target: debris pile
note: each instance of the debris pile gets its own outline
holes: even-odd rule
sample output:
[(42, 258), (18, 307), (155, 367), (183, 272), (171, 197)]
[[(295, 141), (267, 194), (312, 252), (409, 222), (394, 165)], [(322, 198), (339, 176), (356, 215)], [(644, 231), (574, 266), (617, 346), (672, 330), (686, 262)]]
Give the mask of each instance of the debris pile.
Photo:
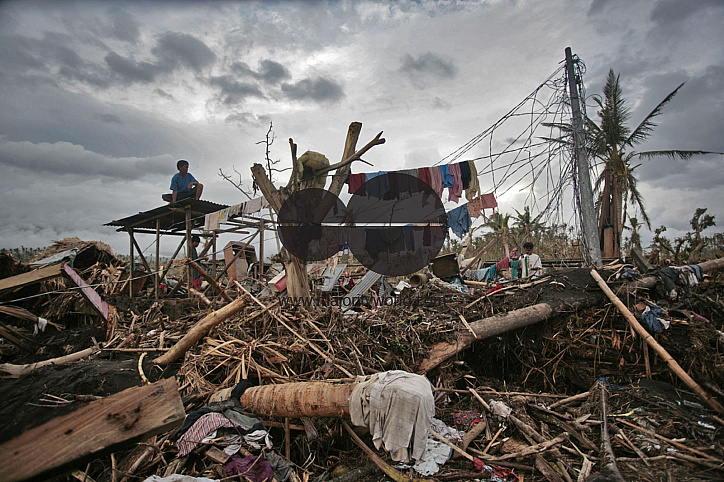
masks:
[[(103, 283), (118, 280), (119, 264), (97, 258), (77, 270), (117, 312), (114, 322), (63, 326), (63, 319), (75, 310), (70, 302), (52, 303), (54, 325), (33, 337), (30, 322), (2, 314), (2, 323), (32, 342), (26, 351), (6, 339), (0, 345), (4, 375), (13, 375), (13, 367), (83, 352), (86, 356), (72, 363), (37, 366), (19, 377), (0, 380), (3, 398), (0, 454), (5, 454), (18, 435), (86, 409), (90, 414), (99, 400), (128, 405), (116, 411), (127, 436), (47, 469), (61, 480), (157, 480), (177, 474), (214, 479), (287, 480), (436, 480), (664, 480), (668, 473), (677, 480), (720, 480), (724, 471), (723, 416), (670, 369), (676, 363), (712, 397), (724, 397), (723, 331), (724, 285), (715, 270), (696, 283), (676, 285), (676, 300), (660, 276), (622, 276), (624, 266), (611, 266), (598, 272), (638, 320), (651, 304), (667, 329), (649, 334), (671, 357), (663, 360), (605, 295), (587, 267), (552, 271), (535, 282), (520, 281), (461, 290), (432, 277), (391, 296), (389, 304), (346, 311), (331, 303), (293, 304), (276, 294), (263, 296), (236, 283), (222, 283), (232, 303), (213, 291), (205, 292), (210, 305), (197, 298), (124, 299), (124, 292)], [(347, 398), (360, 383), (405, 372), (426, 376), (435, 411), (424, 432), (411, 437), (425, 442), (426, 454), (419, 460), (396, 456), (359, 427), (352, 427)], [(146, 387), (158, 396), (154, 413), (138, 398), (124, 393)], [(379, 430), (400, 438), (399, 424), (384, 423)], [(537, 306), (537, 318), (518, 320)]]

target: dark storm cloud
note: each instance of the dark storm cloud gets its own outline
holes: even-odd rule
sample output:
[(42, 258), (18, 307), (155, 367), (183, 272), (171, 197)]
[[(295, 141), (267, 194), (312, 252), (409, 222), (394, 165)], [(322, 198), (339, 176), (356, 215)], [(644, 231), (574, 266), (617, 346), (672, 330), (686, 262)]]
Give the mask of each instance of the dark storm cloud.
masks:
[(281, 64), (270, 60), (263, 60), (261, 63), (261, 67), (259, 71), (259, 75), (262, 81), (268, 84), (276, 84), (284, 80), (291, 78), (291, 76), (287, 68)]
[(600, 12), (606, 8), (606, 6), (611, 4), (610, 0), (593, 0), (590, 6), (588, 11), (588, 15), (594, 15)]
[(169, 155), (158, 156), (150, 158), (139, 158), (135, 157), (117, 158), (108, 157), (88, 150), (81, 146), (67, 142), (45, 143), (33, 143), (26, 141), (15, 142), (0, 137), (0, 167), (18, 169), (38, 175), (45, 174), (60, 175), (75, 178), (78, 182), (104, 177), (114, 181), (127, 181), (145, 179), (155, 176), (167, 175), (172, 159)]
[(282, 84), (281, 88), (286, 97), (295, 100), (311, 100), (319, 102), (335, 102), (341, 100), (344, 96), (343, 88), (335, 82), (325, 78), (320, 77), (315, 79), (305, 79), (293, 84), (287, 83)]
[(262, 125), (268, 125), (271, 121), (271, 117), (267, 115), (257, 115), (251, 112), (236, 112), (238, 113), (231, 114), (225, 118), (225, 123), (233, 125), (251, 125), (255, 126)]
[(121, 56), (114, 52), (109, 52), (105, 57), (105, 61), (111, 71), (120, 76), (123, 81), (127, 83), (135, 83), (133, 82), (148, 83), (154, 81), (158, 71), (158, 67), (151, 63), (143, 61), (137, 62), (131, 59)]
[(404, 55), (401, 59), (401, 64), (400, 71), (405, 74), (411, 77), (424, 76), (429, 76), (439, 78), (445, 78), (450, 79), (456, 77), (457, 69), (453, 62), (445, 60), (439, 56), (430, 51), (415, 58), (409, 54)]
[(241, 103), (248, 97), (264, 98), (264, 96), (257, 86), (251, 84), (236, 81), (234, 77), (230, 75), (223, 75), (225, 76), (212, 77), (210, 81), (211, 85), (215, 86), (220, 88), (220, 101), (226, 105), (233, 105)]
[(204, 68), (213, 63), (216, 59), (216, 55), (204, 42), (189, 34), (173, 32), (167, 32), (159, 37), (157, 44), (151, 51), (159, 60), (159, 67), (169, 72), (177, 68), (178, 64), (184, 66), (198, 73)]
[(236, 75), (250, 77), (269, 85), (274, 85), (279, 83), (284, 80), (291, 78), (289, 70), (281, 64), (270, 60), (262, 60), (258, 71), (253, 70), (249, 65), (244, 62), (239, 61), (235, 62), (231, 65), (231, 69)]
[(111, 26), (107, 32), (110, 37), (131, 43), (135, 43), (140, 38), (140, 31), (138, 23), (134, 17), (126, 12), (116, 9), (114, 9), (109, 12)]
[(37, 39), (20, 35), (0, 36), (0, 63), (3, 67), (4, 73), (9, 76), (17, 76), (25, 80), (31, 75), (42, 73), (51, 74), (47, 79), (51, 82), (55, 80), (54, 76), (58, 75), (67, 80), (77, 80), (98, 87), (108, 87), (108, 76), (97, 66), (82, 59), (74, 49), (72, 40), (69, 36), (55, 33), (46, 33), (42, 39)]
[(153, 92), (162, 97), (169, 100), (175, 100), (174, 95), (170, 94), (163, 89), (159, 88), (155, 88)]
[(670, 27), (675, 24), (679, 24), (699, 11), (712, 7), (724, 8), (724, 3), (720, 0), (688, 0), (684, 1), (678, 0), (662, 0), (655, 5), (649, 18), (660, 27)]
[(110, 114), (104, 114), (94, 113), (93, 118), (101, 122), (111, 124), (119, 124), (119, 125), (123, 123), (120, 117), (116, 115)]

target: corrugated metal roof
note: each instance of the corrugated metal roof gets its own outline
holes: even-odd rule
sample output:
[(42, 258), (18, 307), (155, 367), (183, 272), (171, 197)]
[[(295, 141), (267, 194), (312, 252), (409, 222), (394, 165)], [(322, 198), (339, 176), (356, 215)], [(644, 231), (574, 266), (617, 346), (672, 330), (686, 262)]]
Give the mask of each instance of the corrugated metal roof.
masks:
[(172, 205), (170, 203), (164, 206), (124, 218), (107, 223), (106, 226), (115, 226), (119, 227), (118, 232), (129, 228), (156, 229), (156, 219), (160, 220), (160, 229), (163, 231), (184, 231), (186, 227), (185, 224), (186, 208), (188, 207), (191, 213), (191, 219), (192, 227), (199, 227), (204, 225), (204, 215), (230, 207), (227, 205), (217, 204), (206, 200), (184, 199)]

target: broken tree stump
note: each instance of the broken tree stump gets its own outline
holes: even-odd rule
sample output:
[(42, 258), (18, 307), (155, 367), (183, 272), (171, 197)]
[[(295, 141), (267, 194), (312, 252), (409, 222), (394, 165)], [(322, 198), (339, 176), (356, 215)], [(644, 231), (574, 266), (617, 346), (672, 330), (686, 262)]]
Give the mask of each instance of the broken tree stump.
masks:
[(86, 462), (99, 453), (118, 449), (124, 444), (140, 441), (178, 426), (184, 421), (185, 413), (175, 379), (169, 378), (147, 386), (131, 388), (106, 398), (95, 401), (69, 414), (52, 420), (38, 427), (29, 430), (0, 446), (0, 478), (6, 482), (45, 478)]

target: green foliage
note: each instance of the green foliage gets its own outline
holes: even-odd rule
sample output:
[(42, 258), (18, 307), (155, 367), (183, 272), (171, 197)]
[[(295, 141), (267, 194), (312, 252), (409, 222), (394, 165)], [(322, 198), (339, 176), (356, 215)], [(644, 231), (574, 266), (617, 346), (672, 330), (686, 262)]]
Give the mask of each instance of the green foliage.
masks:
[(30, 248), (22, 246), (19, 248), (2, 248), (2, 251), (8, 253), (15, 259), (22, 262), (27, 264), (42, 248)]

